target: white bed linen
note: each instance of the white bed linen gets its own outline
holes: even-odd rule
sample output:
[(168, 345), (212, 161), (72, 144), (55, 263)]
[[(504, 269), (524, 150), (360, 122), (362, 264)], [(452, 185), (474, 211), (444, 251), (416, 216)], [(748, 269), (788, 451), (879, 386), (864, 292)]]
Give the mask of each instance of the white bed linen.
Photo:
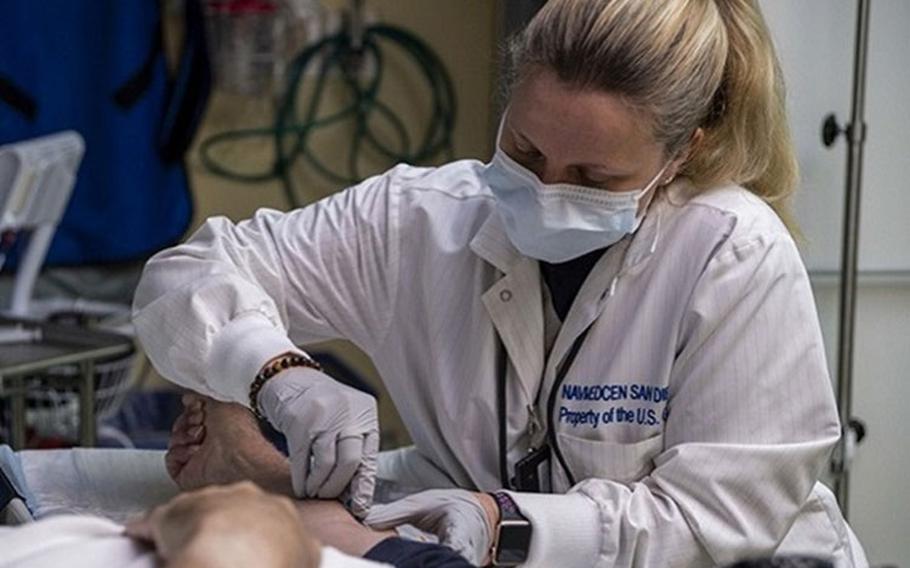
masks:
[[(123, 527), (111, 521), (96, 517), (68, 515), (59, 515), (16, 528), (0, 527), (0, 568), (58, 568), (64, 566), (68, 568), (155, 568), (160, 565), (155, 554), (148, 548), (123, 535)], [(325, 547), (322, 552), (322, 557), (319, 568), (379, 568), (385, 565), (348, 556), (334, 549)]]
[(36, 519), (66, 513), (96, 515), (115, 521), (122, 522), (170, 499), (178, 493), (178, 488), (169, 477), (165, 468), (163, 451), (115, 449), (76, 449), (67, 450), (40, 450), (19, 452), (24, 478), (33, 498), (29, 504)]

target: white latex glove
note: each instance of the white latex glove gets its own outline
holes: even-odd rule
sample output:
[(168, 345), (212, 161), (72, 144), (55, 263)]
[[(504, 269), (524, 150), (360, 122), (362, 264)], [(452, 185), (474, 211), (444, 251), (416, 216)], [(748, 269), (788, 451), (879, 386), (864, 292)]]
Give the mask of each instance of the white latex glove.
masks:
[(391, 529), (403, 524), (410, 524), (426, 532), (436, 534), (440, 543), (450, 547), (463, 556), (473, 565), (482, 566), (492, 546), (492, 529), (489, 514), (473, 492), (460, 489), (437, 489), (421, 492), (387, 504), (375, 505), (364, 520), (365, 524), (376, 530)]
[(308, 368), (291, 368), (281, 372), (265, 383), (259, 394), (258, 401), (261, 411), (275, 427), (287, 437), (289, 450), (293, 489), (297, 496), (324, 499), (338, 498), (347, 488), (348, 492), (343, 498), (352, 513), (360, 518), (366, 515), (372, 503), (376, 472), (379, 437), (376, 401), (373, 397), (347, 386), (316, 370)]

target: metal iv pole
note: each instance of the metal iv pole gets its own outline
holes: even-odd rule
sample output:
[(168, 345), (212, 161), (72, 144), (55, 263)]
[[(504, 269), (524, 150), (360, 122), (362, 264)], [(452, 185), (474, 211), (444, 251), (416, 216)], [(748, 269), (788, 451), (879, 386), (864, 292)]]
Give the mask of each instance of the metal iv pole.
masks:
[(851, 118), (844, 127), (839, 126), (833, 113), (827, 116), (823, 126), (822, 136), (825, 146), (832, 146), (840, 134), (844, 134), (849, 144), (848, 153), (840, 291), (838, 374), (837, 403), (843, 431), (841, 439), (832, 459), (832, 471), (835, 476), (835, 492), (844, 517), (848, 516), (849, 465), (856, 446), (865, 433), (863, 424), (852, 417), (853, 365), (858, 246), (863, 155), (866, 132), (864, 118), (866, 69), (869, 26), (870, 0), (858, 0), (857, 8)]

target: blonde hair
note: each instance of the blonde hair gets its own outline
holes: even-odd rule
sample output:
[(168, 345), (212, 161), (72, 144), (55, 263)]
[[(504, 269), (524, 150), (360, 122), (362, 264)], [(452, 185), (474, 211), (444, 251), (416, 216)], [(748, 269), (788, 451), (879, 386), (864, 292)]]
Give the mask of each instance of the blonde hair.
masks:
[(771, 37), (757, 0), (550, 0), (509, 46), (511, 84), (540, 69), (552, 70), (564, 83), (580, 89), (602, 90), (619, 96), (649, 119), (655, 140), (664, 145), (669, 158), (685, 150), (696, 128), (702, 128), (705, 136), (691, 152), (681, 171), (700, 191), (728, 181), (743, 186), (766, 201), (794, 233), (797, 229), (788, 205), (798, 181), (798, 168), (786, 117), (784, 84)]

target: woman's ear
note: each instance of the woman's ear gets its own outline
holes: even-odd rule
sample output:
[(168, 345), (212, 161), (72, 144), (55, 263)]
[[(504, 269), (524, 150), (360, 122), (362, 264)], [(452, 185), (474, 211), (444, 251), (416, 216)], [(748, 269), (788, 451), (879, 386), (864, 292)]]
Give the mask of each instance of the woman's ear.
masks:
[(705, 134), (703, 128), (699, 127), (696, 128), (691, 137), (686, 150), (685, 155), (686, 161), (693, 154), (696, 148), (700, 145), (704, 138)]
[(704, 138), (704, 131), (700, 126), (692, 134), (689, 141), (686, 146), (675, 159), (671, 162), (666, 171), (659, 185), (666, 185), (672, 182), (683, 168), (689, 159), (703, 140)]

